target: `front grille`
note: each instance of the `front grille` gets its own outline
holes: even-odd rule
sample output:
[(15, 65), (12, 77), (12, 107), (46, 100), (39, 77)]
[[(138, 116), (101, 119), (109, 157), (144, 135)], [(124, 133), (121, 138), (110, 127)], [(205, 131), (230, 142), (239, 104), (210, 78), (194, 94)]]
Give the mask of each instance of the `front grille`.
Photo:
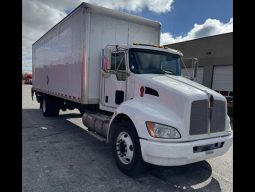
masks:
[(191, 108), (190, 127), (190, 132), (189, 130), (190, 135), (193, 135), (204, 134), (208, 132), (209, 113), (208, 108), (208, 100), (200, 100), (196, 101), (193, 101), (192, 104)]
[(204, 134), (208, 133), (208, 127), (209, 121), (210, 123), (210, 132), (213, 133), (220, 132), (225, 130), (225, 116), (226, 110), (224, 101), (214, 100), (211, 111), (211, 121), (208, 120), (210, 120), (210, 111), (208, 107), (208, 100), (200, 100), (196, 101), (193, 101), (191, 106), (190, 127), (189, 134), (192, 135), (197, 135)]
[(210, 130), (211, 133), (220, 132), (224, 131), (225, 129), (225, 120), (226, 110), (225, 103), (226, 102), (222, 101), (215, 100), (213, 104), (212, 111), (211, 127)]

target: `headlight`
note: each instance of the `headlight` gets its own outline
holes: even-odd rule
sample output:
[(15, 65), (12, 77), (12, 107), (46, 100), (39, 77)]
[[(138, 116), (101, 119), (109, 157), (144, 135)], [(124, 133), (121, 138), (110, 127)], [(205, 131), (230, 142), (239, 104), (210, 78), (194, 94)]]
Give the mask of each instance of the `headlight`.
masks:
[(181, 136), (179, 132), (178, 132), (176, 128), (169, 126), (156, 123), (152, 122), (146, 122), (146, 126), (150, 135), (155, 138), (167, 138), (176, 139), (181, 138)]

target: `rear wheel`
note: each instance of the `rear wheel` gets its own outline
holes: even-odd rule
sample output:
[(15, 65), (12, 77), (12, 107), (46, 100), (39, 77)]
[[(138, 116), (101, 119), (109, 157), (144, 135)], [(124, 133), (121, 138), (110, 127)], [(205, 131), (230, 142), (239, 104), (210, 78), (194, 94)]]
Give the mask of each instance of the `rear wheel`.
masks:
[(118, 124), (118, 126), (113, 134), (112, 143), (112, 152), (116, 163), (119, 169), (125, 174), (131, 176), (138, 175), (142, 173), (146, 170), (147, 166), (147, 163), (143, 161), (141, 153), (139, 138), (136, 132), (134, 127), (130, 122), (126, 121)]
[(43, 115), (48, 117), (53, 116), (58, 116), (59, 114), (59, 107), (57, 102), (56, 101), (56, 100), (49, 96), (43, 96), (42, 103), (42, 107), (41, 105)]

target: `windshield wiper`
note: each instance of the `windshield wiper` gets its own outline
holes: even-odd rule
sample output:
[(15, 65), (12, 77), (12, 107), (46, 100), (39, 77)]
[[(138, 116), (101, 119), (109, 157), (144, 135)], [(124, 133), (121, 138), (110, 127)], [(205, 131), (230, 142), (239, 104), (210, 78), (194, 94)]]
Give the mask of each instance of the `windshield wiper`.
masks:
[(161, 72), (168, 74), (174, 74), (174, 72), (172, 71), (165, 70), (161, 70)]

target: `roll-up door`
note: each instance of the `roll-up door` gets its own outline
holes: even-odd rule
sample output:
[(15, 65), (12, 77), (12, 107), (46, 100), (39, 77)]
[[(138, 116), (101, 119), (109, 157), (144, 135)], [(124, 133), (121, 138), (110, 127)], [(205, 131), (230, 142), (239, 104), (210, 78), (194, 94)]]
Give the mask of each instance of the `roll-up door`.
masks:
[(212, 85), (212, 89), (216, 90), (217, 91), (223, 91), (232, 92), (233, 90), (233, 66), (214, 66), (213, 76)]

